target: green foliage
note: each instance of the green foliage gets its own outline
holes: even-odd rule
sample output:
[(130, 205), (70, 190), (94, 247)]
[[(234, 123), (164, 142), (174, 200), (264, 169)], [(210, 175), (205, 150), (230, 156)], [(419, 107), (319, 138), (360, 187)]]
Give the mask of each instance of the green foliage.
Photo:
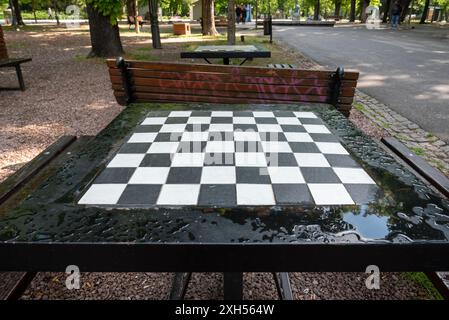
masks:
[(117, 20), (121, 18), (122, 16), (122, 12), (123, 4), (122, 0), (86, 0), (86, 3), (91, 4), (92, 4), (95, 9), (101, 14), (106, 17), (110, 17), (110, 21), (112, 25), (113, 25), (117, 24)]

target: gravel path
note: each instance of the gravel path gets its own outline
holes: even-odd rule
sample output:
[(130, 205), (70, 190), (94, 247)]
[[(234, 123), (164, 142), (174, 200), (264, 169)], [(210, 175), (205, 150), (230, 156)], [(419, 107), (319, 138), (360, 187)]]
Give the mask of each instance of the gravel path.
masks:
[[(104, 61), (84, 59), (89, 49), (89, 38), (86, 30), (49, 29), (35, 32), (5, 32), (10, 56), (33, 56), (33, 61), (22, 66), (28, 90), (24, 92), (0, 92), (0, 182), (62, 135), (94, 135), (107, 125), (123, 108), (114, 101)], [(82, 273), (80, 290), (67, 290), (64, 285), (66, 275), (62, 273), (39, 273), (24, 295), (22, 299), (165, 299), (169, 292), (172, 273)], [(366, 275), (357, 273), (291, 273), (291, 278), (295, 299), (420, 299), (428, 297), (426, 290), (412, 281), (406, 279), (400, 274), (382, 274), (381, 290), (367, 290), (364, 285)], [(222, 299), (222, 275), (218, 273), (194, 273), (186, 295), (186, 299)], [(244, 293), (246, 299), (277, 299), (277, 294), (271, 274), (249, 273), (244, 276)], [(368, 122), (364, 116), (354, 110), (351, 118), (363, 131), (376, 138), (382, 137), (385, 133)], [(15, 85), (15, 73), (0, 71), (0, 86)], [(132, 37), (123, 37), (124, 45), (147, 43), (148, 39)], [(299, 54), (297, 66), (308, 68), (316, 65), (311, 61), (307, 61)]]

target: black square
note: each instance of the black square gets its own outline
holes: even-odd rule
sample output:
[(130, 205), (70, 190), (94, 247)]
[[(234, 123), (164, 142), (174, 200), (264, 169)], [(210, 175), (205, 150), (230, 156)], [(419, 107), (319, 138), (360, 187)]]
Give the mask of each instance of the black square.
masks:
[(155, 132), (159, 132), (162, 127), (162, 125), (140, 125), (136, 127), (135, 133), (142, 133)]
[(282, 130), (285, 132), (306, 132), (305, 128), (303, 126), (299, 125), (281, 125)]
[(291, 148), (294, 153), (320, 153), (320, 151), (316, 145), (315, 143), (309, 142), (289, 142), (289, 144)]
[(185, 131), (188, 132), (204, 132), (208, 130), (210, 125), (208, 124), (187, 124), (185, 128)]
[(296, 117), (294, 113), (292, 112), (294, 111), (273, 111), (273, 114), (277, 117)]
[(212, 113), (211, 111), (204, 111), (198, 110), (196, 111), (192, 111), (190, 117), (210, 117)]
[(199, 184), (201, 179), (202, 167), (171, 167), (167, 179), (167, 184)]
[(258, 129), (256, 124), (234, 124), (233, 127), (234, 131), (253, 132), (257, 132), (258, 130)]
[(182, 124), (187, 123), (187, 122), (189, 118), (187, 117), (170, 117), (166, 120), (165, 124)]
[(235, 158), (234, 153), (205, 153), (204, 166), (234, 166), (235, 164)]
[(263, 149), (261, 143), (257, 141), (236, 141), (235, 144), (235, 152), (263, 152)]
[(269, 176), (268, 171), (266, 167), (236, 167), (236, 183), (262, 184), (270, 184), (271, 180)]
[(136, 169), (137, 168), (105, 168), (99, 176), (95, 179), (95, 183), (101, 184), (114, 183), (118, 184), (118, 183), (122, 184), (127, 183), (133, 174)]
[(296, 167), (299, 165), (298, 164), (294, 155), (295, 154), (289, 153), (266, 153), (265, 155), (268, 166), (278, 166), (280, 167), (285, 166), (292, 167)]
[(259, 135), (261, 139), (261, 141), (270, 141), (274, 142), (279, 141), (287, 141), (287, 139), (284, 134), (285, 133), (279, 132), (260, 132)]
[(211, 124), (232, 124), (233, 122), (233, 118), (231, 117), (212, 117), (211, 120)]
[(171, 154), (166, 153), (168, 154), (163, 153), (165, 154), (146, 154), (140, 165), (140, 167), (167, 167), (171, 166)]
[(341, 183), (340, 179), (338, 177), (335, 173), (332, 168), (326, 167), (327, 168), (321, 167), (301, 167), (301, 172), (307, 184), (308, 183)]
[(318, 118), (299, 118), (299, 121), (303, 124), (310, 124), (319, 125), (323, 125), (323, 122)]
[(209, 184), (205, 185), (201, 185), (198, 203), (198, 205), (203, 206), (213, 206), (228, 207), (237, 205), (236, 196), (236, 188), (234, 184), (220, 184), (212, 185)]
[(126, 143), (120, 148), (119, 153), (141, 153), (139, 154), (145, 153), (147, 152), (151, 145), (151, 143)]
[(160, 185), (132, 184), (134, 185), (127, 185), (119, 200), (118, 199), (118, 204), (125, 205), (141, 205), (139, 206), (147, 205), (151, 205), (156, 204), (160, 191), (162, 186)]
[(234, 132), (221, 132), (215, 131), (217, 132), (209, 132), (208, 139), (208, 141), (233, 141), (234, 139)]
[(348, 155), (330, 154), (326, 154), (323, 156), (325, 156), (331, 167), (348, 167), (355, 168), (360, 167), (356, 161), (350, 156)]
[(147, 114), (147, 117), (168, 117), (171, 111), (152, 111)]
[(310, 137), (312, 138), (314, 142), (339, 142), (338, 138), (334, 135), (333, 134), (321, 133), (309, 133)]
[(205, 149), (207, 142), (205, 141), (181, 141), (178, 146), (177, 153), (202, 153)]
[(234, 111), (233, 114), (234, 117), (253, 117), (253, 113), (250, 111)]
[(255, 120), (257, 124), (278, 124), (277, 119), (275, 118), (258, 117), (257, 117), (256, 116)]
[(159, 132), (161, 133), (158, 133), (154, 141), (157, 142), (178, 142), (180, 141), (182, 136), (182, 132), (163, 133)]
[(275, 198), (277, 204), (287, 205), (304, 204), (310, 204), (310, 205), (314, 204), (313, 198), (306, 184), (274, 184), (272, 185)]
[(360, 205), (363, 204), (367, 204), (372, 202), (376, 200), (381, 195), (381, 191), (376, 185), (372, 184), (345, 184), (344, 186), (348, 192), (355, 203)]

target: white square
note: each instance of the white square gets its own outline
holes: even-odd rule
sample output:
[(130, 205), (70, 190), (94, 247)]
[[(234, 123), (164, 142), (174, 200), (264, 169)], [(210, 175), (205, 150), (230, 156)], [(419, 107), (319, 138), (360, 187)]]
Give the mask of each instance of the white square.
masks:
[(199, 131), (196, 131), (192, 132), (185, 132), (182, 134), (181, 141), (207, 141), (209, 136), (209, 132)]
[(80, 204), (116, 204), (128, 184), (93, 184), (78, 202)]
[(323, 154), (317, 153), (295, 153), (294, 155), (295, 157), (299, 167), (330, 167), (329, 163)]
[(171, 111), (169, 115), (169, 117), (189, 117), (191, 113), (191, 111)]
[(155, 142), (153, 143), (152, 143), (147, 153), (174, 153), (177, 151), (179, 144), (179, 142)]
[(234, 134), (234, 141), (260, 141), (261, 139), (259, 133), (254, 131), (235, 131)]
[(254, 113), (253, 111), (253, 116), (256, 117), (275, 117), (273, 113), (273, 112), (256, 111)]
[(261, 132), (282, 132), (282, 127), (281, 129), (280, 125), (274, 124), (257, 124), (258, 131)]
[(289, 152), (291, 153), (292, 151), (288, 142), (280, 141), (262, 141), (261, 144), (264, 152), (269, 153), (284, 153)]
[(165, 123), (166, 119), (166, 117), (147, 117), (142, 123), (142, 125), (161, 125)]
[(166, 184), (162, 186), (157, 202), (158, 205), (193, 205), (197, 204), (200, 188), (200, 184)]
[(201, 180), (201, 184), (236, 184), (236, 174), (235, 167), (231, 166), (207, 166), (203, 168), (202, 173)]
[(266, 167), (267, 165), (266, 158), (264, 153), (256, 152), (236, 152), (235, 155), (235, 160), (236, 166), (249, 167)]
[(236, 124), (255, 124), (255, 118), (253, 117), (233, 117), (233, 123)]
[(234, 131), (233, 124), (210, 124), (209, 128), (209, 132), (232, 132)]
[(339, 143), (325, 142), (316, 142), (316, 144), (319, 150), (324, 154), (334, 154), (347, 155), (349, 154), (345, 148)]
[(354, 204), (353, 200), (345, 188), (342, 184), (322, 184), (318, 183), (316, 184), (308, 184), (309, 189), (314, 199), (316, 205), (350, 205)]
[(128, 183), (131, 184), (164, 184), (166, 181), (169, 173), (170, 167), (138, 167), (135, 171), (130, 179)]
[(301, 125), (301, 123), (298, 118), (290, 117), (278, 117), (277, 120), (278, 124), (285, 125)]
[(312, 112), (294, 112), (294, 115), (299, 118), (314, 118), (314, 119), (318, 117)]
[(323, 125), (305, 125), (307, 124), (303, 125), (305, 129), (308, 133), (321, 133), (330, 134), (331, 132)]
[(235, 146), (233, 141), (208, 141), (206, 145), (205, 152), (210, 153), (230, 153), (235, 152)]
[(148, 143), (153, 142), (157, 135), (157, 133), (134, 133), (130, 138), (128, 141), (128, 143)]
[(173, 155), (171, 166), (174, 167), (202, 167), (204, 163), (204, 159), (205, 153), (200, 153), (195, 152), (191, 153), (177, 153)]
[(203, 117), (197, 116), (199, 117), (191, 117), (189, 118), (187, 123), (190, 124), (209, 124), (211, 121), (211, 117)]
[(274, 194), (271, 185), (267, 184), (236, 184), (237, 201), (237, 205), (274, 205), (275, 203)]
[(160, 132), (184, 132), (186, 125), (187, 124), (164, 124), (160, 130)]
[(286, 136), (287, 141), (292, 142), (313, 142), (313, 140), (309, 134), (308, 133), (300, 132), (284, 132), (285, 138)]
[(375, 184), (375, 183), (371, 177), (361, 168), (333, 168), (334, 171), (342, 182), (342, 183), (349, 184)]
[(130, 154), (122, 153), (116, 155), (107, 166), (108, 167), (112, 168), (113, 167), (138, 167), (143, 159), (145, 155), (146, 154)]
[(286, 183), (292, 183), (296, 184), (305, 183), (305, 181), (298, 167), (268, 167), (268, 171), (271, 179), (271, 182), (275, 184), (277, 183), (281, 184)]
[(233, 112), (231, 111), (212, 111), (212, 112), (211, 116), (214, 117), (231, 117), (233, 116)]

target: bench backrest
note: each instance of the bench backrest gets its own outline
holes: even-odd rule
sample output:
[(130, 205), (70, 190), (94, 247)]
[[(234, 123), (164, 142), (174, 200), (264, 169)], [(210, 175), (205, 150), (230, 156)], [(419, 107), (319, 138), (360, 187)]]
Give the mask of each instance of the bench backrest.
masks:
[(358, 76), (358, 72), (345, 72), (340, 68), (336, 71), (301, 70), (297, 69), (274, 69), (270, 68), (196, 64), (188, 64), (161, 62), (125, 61), (120, 58), (116, 60), (111, 59), (107, 60), (110, 76), (115, 97), (120, 104), (124, 105), (134, 102), (191, 102), (240, 104), (244, 103), (261, 104), (284, 103), (327, 103), (332, 104), (345, 115), (349, 115), (355, 92)]

